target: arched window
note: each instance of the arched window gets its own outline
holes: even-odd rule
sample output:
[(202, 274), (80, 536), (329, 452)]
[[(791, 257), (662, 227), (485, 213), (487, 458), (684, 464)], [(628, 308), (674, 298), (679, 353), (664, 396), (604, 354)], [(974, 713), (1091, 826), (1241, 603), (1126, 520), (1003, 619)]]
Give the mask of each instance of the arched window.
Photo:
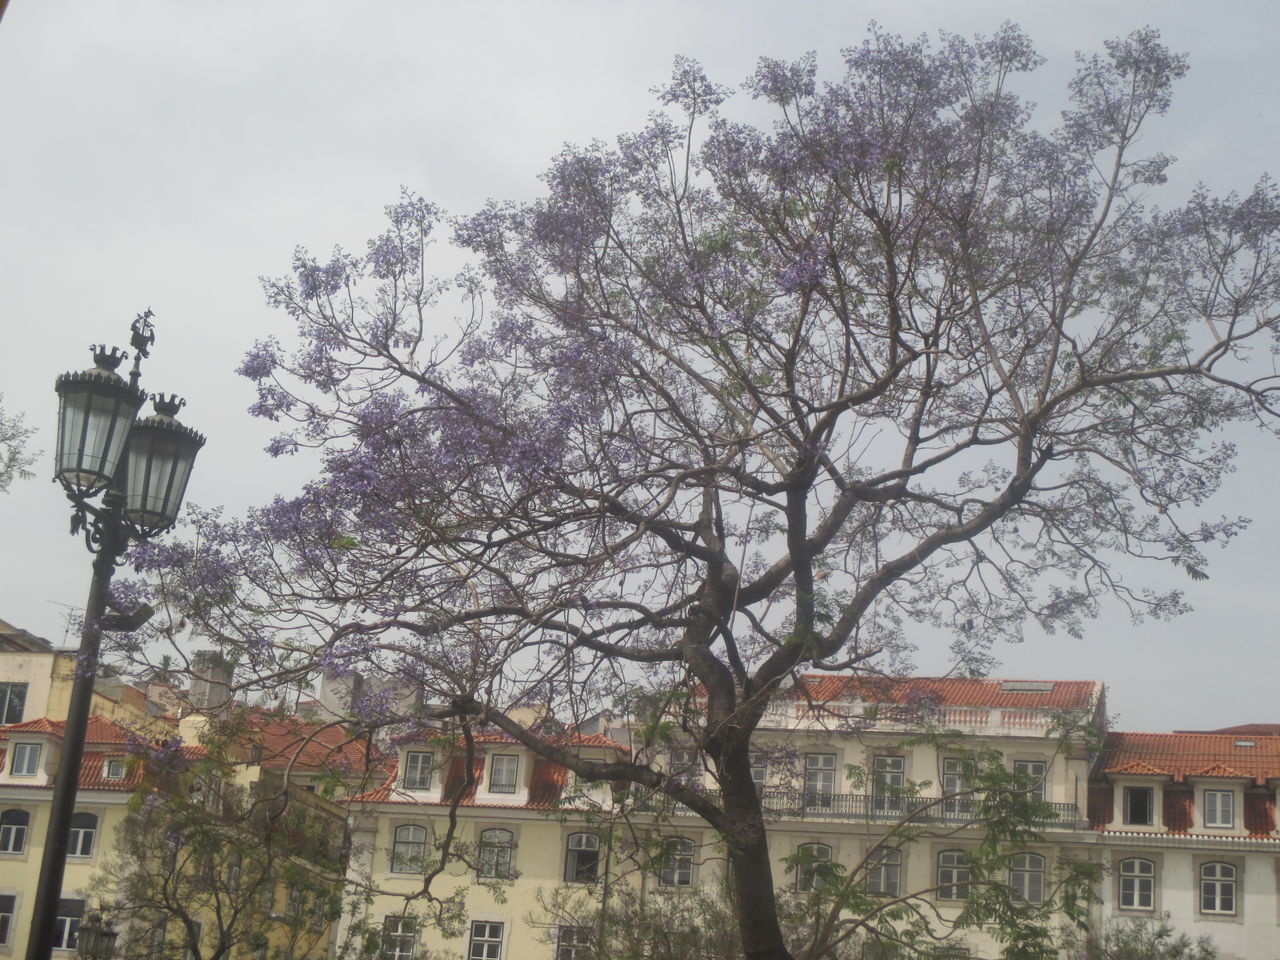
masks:
[(0, 853), (18, 854), (24, 852), (27, 833), (30, 823), (30, 815), (28, 811), (17, 809), (9, 809), (0, 814)]
[(970, 871), (963, 850), (948, 850), (939, 853), (937, 873), (938, 898), (946, 900), (967, 900), (969, 889)]
[(1200, 908), (1202, 913), (1221, 914), (1234, 914), (1236, 910), (1236, 893), (1237, 873), (1234, 865), (1218, 862), (1203, 864), (1200, 870)]
[(688, 887), (693, 885), (694, 842), (686, 838), (675, 838), (668, 846), (665, 860), (659, 875), (660, 885), (671, 887)]
[(513, 831), (501, 828), (492, 828), (481, 831), (480, 835), (478, 875), (483, 878), (496, 878), (501, 879), (510, 878), (513, 873), (513, 853), (515, 846)]
[(821, 843), (801, 844), (797, 849), (796, 880), (797, 891), (805, 892), (813, 890), (820, 880), (830, 875), (830, 862), (832, 858), (832, 849), (829, 845)]
[(1041, 856), (1030, 852), (1014, 856), (1010, 862), (1010, 886), (1016, 895), (1026, 903), (1034, 904), (1042, 903), (1044, 895), (1045, 859)]
[(868, 859), (867, 872), (867, 891), (872, 894), (888, 896), (898, 896), (900, 891), (901, 851), (896, 849), (887, 849), (882, 847), (872, 852)]
[(598, 836), (590, 833), (573, 833), (567, 839), (567, 843), (564, 878), (566, 882), (593, 883), (597, 881), (600, 857)]
[(427, 832), (422, 826), (407, 824), (395, 828), (392, 852), (391, 871), (395, 873), (422, 873), (425, 865)]
[(94, 814), (82, 812), (72, 814), (70, 825), (68, 849), (68, 856), (75, 857), (92, 857), (98, 822), (98, 817)]
[(1154, 892), (1155, 864), (1149, 860), (1134, 858), (1121, 861), (1119, 873), (1119, 904), (1121, 908), (1149, 910), (1154, 908)]

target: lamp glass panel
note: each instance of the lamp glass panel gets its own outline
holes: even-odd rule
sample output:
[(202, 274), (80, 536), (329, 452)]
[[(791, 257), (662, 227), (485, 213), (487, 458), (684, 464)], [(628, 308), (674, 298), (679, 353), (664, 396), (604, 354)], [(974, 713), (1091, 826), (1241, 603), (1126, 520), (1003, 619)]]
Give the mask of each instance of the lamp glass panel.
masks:
[(110, 483), (128, 435), (129, 426), (137, 414), (137, 406), (128, 403), (118, 396), (100, 394), (88, 385), (77, 384), (66, 387), (61, 398), (60, 411), (57, 474), (67, 484), (81, 491), (97, 491)]
[(125, 512), (129, 520), (143, 530), (158, 530), (166, 528), (175, 522), (182, 503), (197, 447), (186, 435), (140, 426), (133, 432), (127, 455), (127, 472)]

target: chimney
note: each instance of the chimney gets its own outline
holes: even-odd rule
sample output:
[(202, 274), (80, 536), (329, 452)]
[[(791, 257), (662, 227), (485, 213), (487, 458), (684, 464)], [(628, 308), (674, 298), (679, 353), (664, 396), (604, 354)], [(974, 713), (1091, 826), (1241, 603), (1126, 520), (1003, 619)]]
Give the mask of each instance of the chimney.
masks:
[(231, 698), (230, 688), (231, 668), (226, 658), (216, 651), (207, 650), (194, 653), (191, 659), (191, 678), (188, 699), (192, 710), (207, 715), (225, 715), (229, 710)]

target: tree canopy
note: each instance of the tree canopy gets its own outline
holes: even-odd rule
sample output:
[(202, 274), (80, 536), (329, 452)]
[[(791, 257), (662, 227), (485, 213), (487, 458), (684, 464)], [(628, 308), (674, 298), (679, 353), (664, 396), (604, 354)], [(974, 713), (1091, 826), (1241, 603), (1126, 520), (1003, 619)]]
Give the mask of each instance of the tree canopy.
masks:
[[(1139, 152), (1142, 130), (1167, 110), (1187, 62), (1143, 30), (1082, 58), (1059, 123), (1042, 124), (1014, 88), (1041, 61), (1025, 34), (1009, 25), (990, 37), (908, 41), (876, 30), (844, 54), (844, 76), (820, 83), (815, 59), (762, 61), (743, 89), (776, 119), (766, 128), (736, 118), (728, 91), (681, 58), (646, 126), (614, 143), (565, 148), (544, 174), (544, 195), (453, 219), (409, 191), (387, 209), (388, 227), (359, 253), (295, 254), (291, 275), (264, 281), (268, 302), (293, 320), (294, 334), (260, 340), (239, 369), (259, 390), (253, 413), (285, 424), (272, 454), (319, 447), (322, 467), (307, 488), (238, 519), (199, 513), (186, 543), (141, 546), (134, 557), (175, 611), (241, 652), (242, 682), (272, 685), (324, 672), (383, 673), (422, 689), (437, 716), (493, 725), (588, 778), (626, 781), (668, 793), (703, 816), (725, 839), (747, 956), (785, 957), (747, 748), (770, 697), (799, 668), (882, 670), (914, 623), (944, 628), (956, 638), (956, 655), (980, 669), (992, 642), (1019, 639), (1027, 623), (1076, 634), (1109, 596), (1140, 617), (1181, 612), (1181, 595), (1131, 582), (1133, 557), (1203, 575), (1205, 547), (1229, 541), (1244, 521), (1205, 510), (1235, 452), (1221, 431), (1238, 422), (1275, 430), (1279, 203), (1267, 179), (1246, 196), (1214, 197), (1205, 187), (1167, 211), (1150, 205), (1171, 158)], [(538, 702), (568, 721), (648, 690), (721, 787), (715, 800), (664, 774), (642, 746), (629, 762), (591, 762), (532, 734), (511, 711)], [(472, 264), (454, 280), (431, 276), (432, 243), (452, 243)], [(368, 723), (391, 723), (384, 698), (354, 704)]]

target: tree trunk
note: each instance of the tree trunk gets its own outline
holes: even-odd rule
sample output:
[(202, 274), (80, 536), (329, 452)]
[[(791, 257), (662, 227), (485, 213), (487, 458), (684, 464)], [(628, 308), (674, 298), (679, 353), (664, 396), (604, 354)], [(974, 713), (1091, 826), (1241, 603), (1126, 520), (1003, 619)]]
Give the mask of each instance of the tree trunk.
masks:
[(750, 773), (748, 754), (744, 747), (740, 756), (728, 759), (720, 771), (723, 802), (728, 826), (726, 839), (733, 886), (734, 904), (746, 960), (794, 960), (785, 943), (779, 922), (768, 842), (760, 801)]

